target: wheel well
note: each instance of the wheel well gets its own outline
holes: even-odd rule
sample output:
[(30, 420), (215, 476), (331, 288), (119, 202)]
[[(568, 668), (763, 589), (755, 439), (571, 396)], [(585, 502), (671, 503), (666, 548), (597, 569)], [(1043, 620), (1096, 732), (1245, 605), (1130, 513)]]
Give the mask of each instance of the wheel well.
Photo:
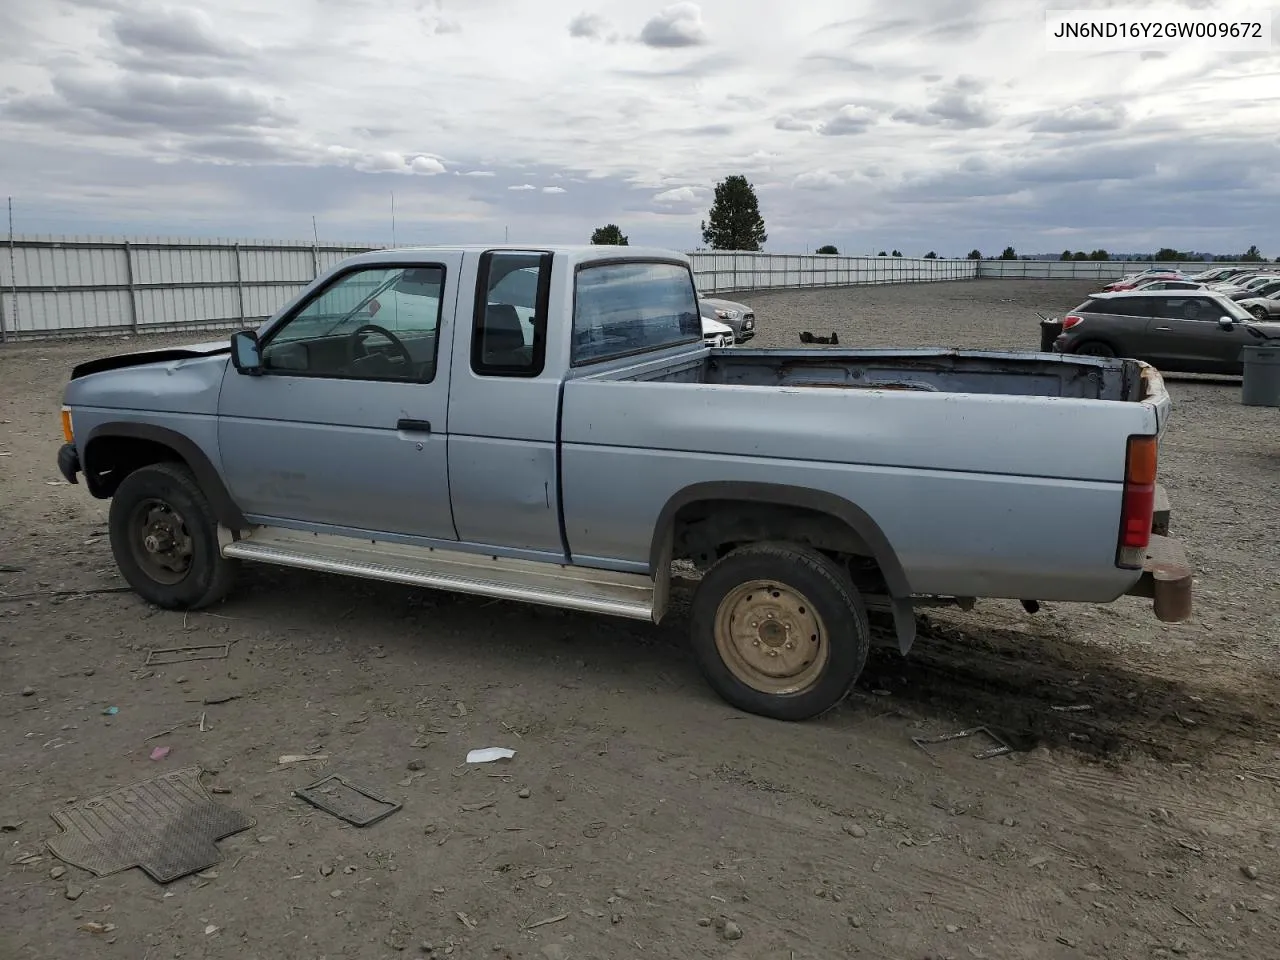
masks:
[(172, 448), (158, 441), (137, 437), (105, 436), (91, 439), (86, 449), (84, 469), (88, 488), (95, 497), (106, 499), (112, 496), (124, 477), (142, 467), (163, 462), (185, 463), (182, 457)]
[(885, 594), (887, 588), (873, 549), (864, 537), (842, 518), (818, 509), (794, 505), (729, 499), (706, 499), (683, 505), (674, 515), (672, 537), (672, 559), (692, 561), (698, 567), (706, 568), (739, 545), (767, 541), (783, 541), (808, 545), (847, 565), (861, 590)]

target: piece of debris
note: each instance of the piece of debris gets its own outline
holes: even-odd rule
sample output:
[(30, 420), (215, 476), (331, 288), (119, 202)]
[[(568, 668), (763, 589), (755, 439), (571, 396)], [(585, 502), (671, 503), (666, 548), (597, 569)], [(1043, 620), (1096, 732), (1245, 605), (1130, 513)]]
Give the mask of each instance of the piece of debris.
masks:
[(320, 872), (322, 876), (327, 877), (333, 875), (335, 868), (330, 864), (325, 864), (320, 867)]
[(34, 687), (30, 686), (24, 686), (21, 691), (21, 696), (26, 697), (30, 697), (35, 695), (37, 691)]
[(212, 935), (217, 932), (219, 928), (216, 925), (210, 924), (204, 928), (204, 934), (207, 936)]
[(427, 765), (425, 761), (420, 759), (413, 759), (408, 762), (407, 769), (411, 771), (420, 771), (425, 770)]
[(20, 821), (5, 821), (0, 824), (0, 832), (10, 833), (19, 831), (26, 822), (24, 819)]
[(340, 890), (334, 890), (330, 892), (329, 896), (334, 899), (338, 899), (344, 897), (344, 891)]
[(210, 793), (217, 795), (228, 795), (232, 793), (232, 789), (224, 786), (214, 786), (210, 788)]
[(1244, 876), (1251, 880), (1256, 880), (1259, 875), (1259, 870), (1257, 866), (1251, 865), (1243, 865), (1240, 870)]
[(294, 754), (292, 755), (281, 755), (277, 761), (279, 765), (285, 765), (313, 761), (323, 761), (329, 758), (327, 754), (318, 754), (304, 755)]
[(153, 761), (157, 761), (165, 759), (171, 753), (171, 747), (165, 746), (154, 747), (150, 754), (150, 759)]
[(465, 804), (460, 805), (460, 809), (465, 812), (477, 812), (495, 806), (496, 802), (495, 799), (481, 802)]
[(517, 796), (522, 799), (527, 799), (531, 797), (531, 790), (527, 787), (523, 787), (518, 790)]
[(79, 927), (80, 930), (94, 934), (103, 935), (111, 933), (116, 929), (114, 924), (110, 923), (86, 922)]
[[(166, 665), (183, 662), (214, 659), (225, 659), (229, 657), (230, 643), (222, 644), (150, 649), (144, 662), (144, 666)], [(180, 682), (186, 678), (178, 678)]]
[(221, 705), (241, 698), (239, 694), (224, 694), (220, 695), (206, 696), (203, 700), (203, 705)]
[(544, 889), (551, 887), (553, 884), (553, 880), (549, 875), (541, 874), (533, 881), (535, 886)]
[(1087, 704), (1074, 704), (1070, 705), (1052, 705), (1051, 710), (1059, 712), (1084, 712), (1092, 710), (1092, 706)]
[(116, 706), (109, 706), (102, 711), (103, 715), (110, 716), (116, 716), (119, 712), (119, 708)]
[(973, 754), (975, 759), (986, 759), (1010, 753), (1012, 749), (1005, 741), (986, 726), (979, 726), (949, 734), (932, 737), (912, 737), (912, 742), (931, 756), (928, 745), (945, 743), (978, 735), (984, 735), (998, 745), (993, 748)]
[(462, 718), (467, 716), (467, 710), (465, 706), (462, 702), (455, 702), (452, 714), (453, 718)]
[(84, 894), (84, 889), (78, 885), (68, 883), (65, 889), (64, 895), (66, 899), (73, 902), (79, 899)]
[(195, 874), (196, 877), (203, 880), (211, 881), (219, 878), (219, 873), (215, 870), (207, 870)]
[(696, 921), (698, 926), (703, 927), (709, 927), (713, 924), (711, 918), (707, 917), (702, 917)]
[(525, 930), (531, 930), (540, 927), (560, 922), (568, 918), (569, 914), (562, 913), (557, 915), (533, 922), (524, 927)]
[(460, 911), (456, 911), (456, 916), (460, 922), (469, 929), (474, 929), (478, 926), (478, 922), (469, 917), (468, 915)]
[(731, 920), (726, 920), (721, 931), (721, 935), (725, 941), (733, 941), (740, 940), (743, 936), (743, 932), (740, 926)]
[(488, 747), (469, 751), (465, 760), (469, 764), (476, 764), (492, 762), (497, 760), (514, 758), (515, 751), (507, 748), (497, 747)]
[(50, 878), (55, 881), (63, 878), (66, 873), (66, 868), (62, 866), (54, 866), (50, 872)]
[(402, 808), (402, 804), (379, 795), (336, 774), (321, 779), (304, 788), (294, 791), (294, 796), (356, 827), (366, 827), (379, 822)]
[(843, 828), (846, 833), (852, 837), (861, 839), (867, 837), (867, 830), (858, 824), (846, 823)]
[(1013, 827), (1017, 825), (1017, 821), (1011, 817), (1006, 817), (1001, 820), (1001, 825), (1008, 827)]

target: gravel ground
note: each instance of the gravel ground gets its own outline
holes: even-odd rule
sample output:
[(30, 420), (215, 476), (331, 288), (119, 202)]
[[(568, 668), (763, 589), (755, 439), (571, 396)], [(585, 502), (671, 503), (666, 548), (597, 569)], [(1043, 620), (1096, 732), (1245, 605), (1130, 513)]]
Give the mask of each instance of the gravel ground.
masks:
[[(1239, 405), (1239, 381), (1179, 377), (1161, 471), (1174, 501), (1174, 526), (1197, 566), (1197, 614), (1189, 624), (1160, 625), (1136, 598), (1104, 607), (1051, 605), (1032, 618), (1010, 603), (928, 614), (911, 658), (878, 652), (848, 705), (819, 722), (788, 726), (734, 713), (705, 689), (683, 645), (683, 615), (655, 628), (562, 612), (270, 568), (246, 568), (237, 592), (210, 614), (159, 612), (118, 586), (105, 535), (106, 504), (56, 480), (58, 396), (73, 362), (127, 348), (117, 339), (0, 347), (0, 812), (0, 958), (378, 958), (398, 956), (560, 958), (1067, 958), (1234, 957), (1272, 960), (1280, 935), (1277, 915), (1280, 668), (1280, 520), (1266, 501), (1280, 466), (1278, 411)], [(840, 334), (841, 344), (1035, 348), (1036, 310), (1057, 316), (1084, 298), (1088, 284), (989, 280), (927, 285), (740, 295), (758, 311), (761, 346), (796, 346), (800, 330)], [(253, 815), (257, 826), (219, 843), (224, 859), (211, 873), (160, 886), (136, 869), (100, 879), (52, 858), (42, 842), (57, 832), (48, 814), (70, 801), (198, 762), (218, 801)], [(290, 791), (337, 772), (405, 804), (380, 824), (356, 830), (291, 798)], [(910, 739), (979, 724), (997, 727), (1018, 747), (1014, 754), (980, 761), (968, 740), (921, 750)], [(145, 668), (148, 648), (230, 642), (229, 659)], [(494, 744), (516, 749), (516, 758), (497, 767), (466, 767), (466, 750)], [(280, 755), (313, 753), (328, 759), (280, 765)]]

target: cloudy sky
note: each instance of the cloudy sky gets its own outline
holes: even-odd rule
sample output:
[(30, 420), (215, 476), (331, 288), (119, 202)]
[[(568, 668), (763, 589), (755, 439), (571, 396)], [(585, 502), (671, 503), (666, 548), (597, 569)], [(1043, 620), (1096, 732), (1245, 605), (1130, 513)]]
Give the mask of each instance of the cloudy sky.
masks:
[(659, 0), (208, 0), (0, 0), (0, 194), (15, 196), (18, 232), (155, 234), (306, 238), (315, 216), (321, 239), (389, 242), (393, 192), (399, 243), (466, 241), (585, 241), (594, 225), (616, 221), (633, 241), (692, 250), (716, 180), (740, 172), (756, 184), (773, 251), (798, 251), (830, 242), (849, 252), (994, 252), (1011, 243), (1024, 253), (1072, 248), (1242, 250), (1251, 243), (1280, 256), (1280, 46), (1264, 54), (1224, 53), (1190, 45), (1169, 54), (1046, 52), (1045, 7), (1142, 7), (1145, 1), (1065, 0), (706, 0), (669, 4)]

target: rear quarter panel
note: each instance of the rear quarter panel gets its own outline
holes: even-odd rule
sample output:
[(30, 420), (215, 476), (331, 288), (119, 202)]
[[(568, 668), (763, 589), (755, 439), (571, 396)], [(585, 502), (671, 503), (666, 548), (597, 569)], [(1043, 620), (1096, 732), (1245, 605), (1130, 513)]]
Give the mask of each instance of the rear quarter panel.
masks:
[(1114, 565), (1127, 436), (1157, 432), (1156, 413), (1148, 404), (1058, 398), (636, 382), (584, 379), (565, 384), (562, 429), (562, 477), (566, 534), (575, 561), (604, 558), (646, 570), (657, 521), (669, 500), (694, 483), (735, 481), (791, 485), (835, 494), (864, 511), (877, 524), (902, 564), (912, 593), (1108, 602), (1124, 592), (1138, 576)]

